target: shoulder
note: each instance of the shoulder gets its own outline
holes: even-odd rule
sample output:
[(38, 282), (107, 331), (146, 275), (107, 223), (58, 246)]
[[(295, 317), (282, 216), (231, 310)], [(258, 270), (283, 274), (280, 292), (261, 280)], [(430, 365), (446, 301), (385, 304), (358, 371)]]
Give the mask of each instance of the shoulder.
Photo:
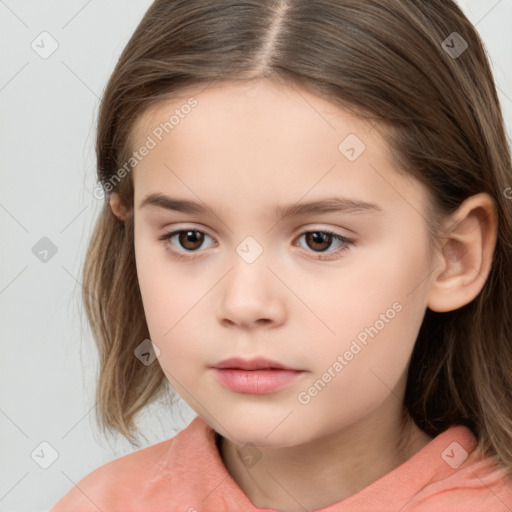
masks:
[[(386, 510), (400, 510), (404, 512), (472, 512), (503, 512), (512, 510), (512, 479), (496, 459), (484, 453), (474, 434), (468, 427), (461, 425), (454, 425), (439, 434), (405, 463), (367, 488), (367, 492), (358, 495), (366, 500), (374, 500), (375, 496), (387, 504)], [(360, 501), (363, 509), (367, 510), (367, 502)]]
[[(111, 461), (96, 469), (74, 484), (67, 494), (52, 508), (50, 512), (70, 512), (75, 510), (84, 512), (102, 510), (110, 510), (113, 504), (121, 503), (140, 492), (141, 484), (148, 477), (153, 478), (157, 476), (165, 478), (166, 470), (162, 471), (166, 456), (175, 438), (172, 438)], [(144, 474), (144, 479), (140, 478)]]
[(501, 512), (510, 511), (512, 507), (512, 476), (506, 473), (503, 467), (493, 458), (483, 454), (480, 449), (476, 449), (470, 456), (465, 464), (452, 474), (436, 482), (424, 489), (417, 495), (411, 510), (415, 512), (424, 512), (436, 510), (451, 511), (465, 510), (469, 511), (476, 510), (480, 512)]
[(51, 508), (50, 512), (96, 512), (100, 510), (110, 511), (119, 510), (127, 511), (132, 510), (152, 510), (152, 506), (159, 506), (173, 490), (173, 482), (171, 473), (173, 469), (173, 461), (181, 458), (181, 454), (194, 444), (194, 439), (201, 435), (206, 429), (204, 422), (196, 417), (191, 424), (172, 438), (139, 450), (111, 461), (94, 470), (76, 483), (62, 499)]

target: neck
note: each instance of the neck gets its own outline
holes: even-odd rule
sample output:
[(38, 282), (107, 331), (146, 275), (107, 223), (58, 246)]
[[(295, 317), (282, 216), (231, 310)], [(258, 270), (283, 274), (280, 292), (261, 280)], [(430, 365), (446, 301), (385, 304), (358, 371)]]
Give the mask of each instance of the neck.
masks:
[[(286, 512), (318, 509), (338, 502), (358, 492), (405, 462), (433, 439), (419, 429), (410, 418), (405, 426), (401, 424), (401, 409), (396, 407), (398, 401), (394, 395), (390, 395), (388, 403), (384, 403), (369, 415), (345, 428), (314, 439), (297, 446), (278, 448), (259, 447), (262, 457), (253, 465), (245, 465), (239, 454), (240, 447), (225, 438), (220, 438), (219, 447), (221, 456), (228, 471), (253, 504), (261, 508), (271, 508)], [(321, 485), (313, 484), (321, 481)]]

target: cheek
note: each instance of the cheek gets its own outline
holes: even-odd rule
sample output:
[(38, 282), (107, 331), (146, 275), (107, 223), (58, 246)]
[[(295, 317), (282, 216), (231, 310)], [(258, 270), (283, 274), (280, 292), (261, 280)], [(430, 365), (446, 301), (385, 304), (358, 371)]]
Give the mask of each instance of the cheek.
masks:
[[(388, 399), (392, 401), (401, 395), (410, 358), (421, 322), (422, 314), (414, 301), (402, 299), (393, 302), (396, 295), (392, 294), (385, 300), (365, 305), (363, 314), (352, 305), (347, 306), (347, 315), (338, 315), (338, 323), (333, 325), (338, 334), (335, 339), (324, 336), (323, 345), (315, 354), (312, 365), (313, 375), (298, 392), (296, 400), (301, 410), (310, 417), (324, 417), (323, 411), (330, 410), (333, 415), (333, 427), (342, 423), (349, 424), (366, 415)], [(317, 428), (327, 428), (319, 420)]]
[[(401, 238), (396, 237), (383, 243), (356, 251), (348, 266), (342, 269), (324, 284), (325, 293), (318, 294), (312, 306), (326, 322), (340, 339), (350, 340), (376, 323), (381, 327), (383, 321), (387, 331), (392, 324), (395, 329), (399, 327), (410, 336), (402, 336), (403, 342), (410, 338), (420, 323), (426, 307), (426, 283), (430, 270), (423, 239), (418, 239), (412, 244)], [(324, 338), (327, 343), (329, 338), (326, 334)], [(383, 320), (378, 319), (384, 314)], [(301, 291), (306, 294), (305, 288)]]
[(135, 233), (135, 255), (138, 281), (143, 303), (147, 323), (153, 341), (166, 339), (171, 333), (174, 327), (186, 312), (185, 306), (191, 301), (194, 291), (191, 287), (184, 286), (183, 279), (178, 274), (177, 267), (169, 264), (169, 256), (163, 245), (159, 242), (151, 239), (151, 234), (144, 232), (139, 234), (136, 228)]
[[(138, 280), (144, 308), (145, 316), (151, 339), (160, 350), (159, 362), (170, 381), (174, 375), (181, 382), (189, 384), (197, 379), (205, 360), (205, 348), (211, 347), (211, 330), (205, 329), (206, 321), (212, 326), (212, 308), (207, 306), (209, 295), (222, 273), (209, 271), (197, 263), (189, 266), (185, 263), (177, 263), (159, 242), (151, 240), (151, 235), (144, 233), (139, 234), (135, 231), (135, 254)], [(217, 360), (210, 355), (208, 360)]]
[[(337, 376), (329, 394), (351, 389), (351, 395), (362, 393), (366, 396), (386, 394), (395, 386), (406, 369), (426, 310), (427, 279), (429, 272), (429, 263), (424, 239), (420, 237), (410, 244), (406, 237), (393, 240), (365, 254), (360, 253), (358, 260), (347, 272), (341, 273), (339, 279), (333, 280), (332, 287), (333, 295), (329, 298), (325, 297), (316, 306), (336, 335), (323, 335), (316, 351), (315, 377), (320, 378), (329, 370)], [(339, 355), (344, 359), (343, 369), (334, 366)], [(334, 395), (329, 398), (325, 394), (325, 400), (334, 399)]]

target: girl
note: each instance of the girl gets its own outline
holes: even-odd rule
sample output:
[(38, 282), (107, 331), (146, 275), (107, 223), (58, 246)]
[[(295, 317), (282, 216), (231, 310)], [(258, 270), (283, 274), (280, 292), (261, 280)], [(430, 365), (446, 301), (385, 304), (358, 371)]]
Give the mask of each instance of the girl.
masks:
[(509, 392), (512, 381), (512, 188), (511, 157), (496, 89), (482, 41), (453, 0), (155, 0), (127, 45), (105, 90), (99, 117), (97, 145), (98, 177), (107, 197), (85, 260), (83, 297), (100, 353), (101, 370), (97, 394), (101, 426), (135, 441), (137, 412), (172, 387), (199, 415), (177, 436), (107, 463), (78, 482), (51, 511), (375, 511), (503, 511), (512, 509), (512, 412)]

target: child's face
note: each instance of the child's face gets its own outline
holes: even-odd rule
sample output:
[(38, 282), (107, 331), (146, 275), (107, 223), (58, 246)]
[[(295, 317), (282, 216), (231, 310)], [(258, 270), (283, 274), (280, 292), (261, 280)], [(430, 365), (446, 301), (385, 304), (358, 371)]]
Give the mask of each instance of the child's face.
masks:
[[(263, 81), (246, 86), (229, 84), (189, 94), (146, 113), (137, 125), (135, 151), (152, 139), (149, 152), (133, 171), (135, 194), (135, 246), (138, 277), (151, 338), (160, 350), (159, 362), (170, 382), (189, 405), (222, 435), (238, 443), (253, 442), (262, 446), (295, 446), (348, 427), (396, 420), (403, 396), (407, 366), (426, 307), (426, 297), (433, 264), (429, 256), (425, 215), (428, 195), (420, 182), (396, 173), (378, 128), (305, 91), (279, 87)], [(219, 371), (210, 367), (232, 356), (249, 359), (262, 356), (301, 371), (278, 389), (260, 387), (260, 395), (244, 388), (229, 389), (219, 379)], [(280, 218), (277, 207), (338, 198), (375, 204), (376, 208), (307, 213)], [(159, 194), (213, 208), (218, 214), (179, 212), (140, 203), (150, 194)], [(167, 134), (157, 127), (173, 116), (173, 129)], [(163, 243), (157, 238), (177, 230), (186, 230)], [(354, 242), (346, 243), (324, 233), (330, 231)], [(182, 107), (192, 95), (198, 103), (193, 108)], [(183, 255), (179, 259), (166, 246)]]

